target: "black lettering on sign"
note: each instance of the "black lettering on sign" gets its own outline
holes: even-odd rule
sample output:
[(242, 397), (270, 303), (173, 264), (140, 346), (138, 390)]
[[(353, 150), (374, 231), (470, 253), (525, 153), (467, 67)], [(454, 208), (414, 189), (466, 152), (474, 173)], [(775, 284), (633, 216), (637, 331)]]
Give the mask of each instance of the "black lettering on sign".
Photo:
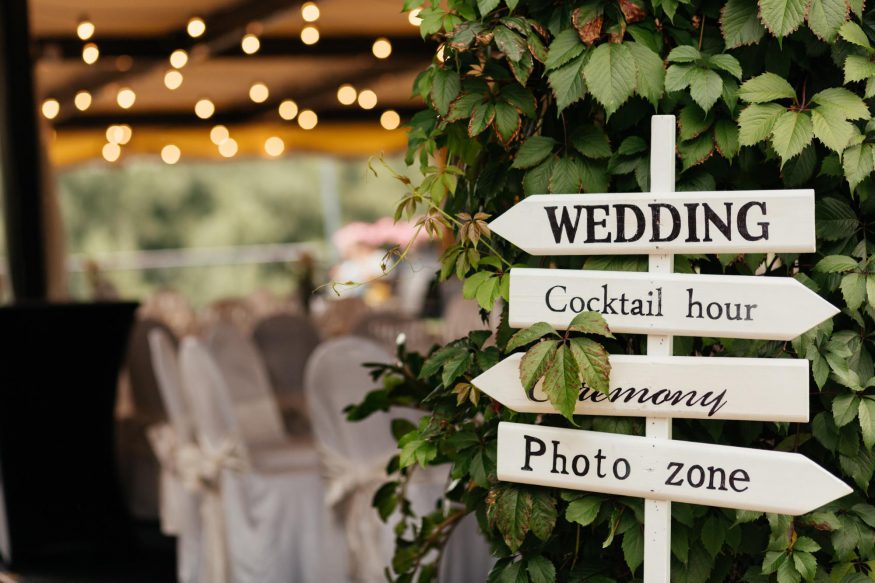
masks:
[(676, 478), (676, 477), (683, 467), (683, 463), (674, 462), (670, 462), (667, 469), (672, 470), (670, 469), (674, 468), (674, 470), (664, 484), (672, 486), (682, 486), (683, 482), (682, 478)]
[[(543, 455), (546, 451), (546, 444), (541, 440), (535, 437), (527, 435), (524, 435), (525, 443), (525, 463), (520, 469), (524, 471), (533, 471), (530, 462), (532, 457)], [(536, 451), (533, 447), (534, 444), (537, 444), (538, 448)]]
[(575, 205), (574, 207), (577, 211), (573, 224), (567, 207), (562, 207), (561, 218), (557, 221), (556, 215), (557, 206), (545, 206), (544, 209), (547, 214), (550, 227), (556, 243), (561, 243), (563, 232), (570, 243), (575, 240), (580, 220), (583, 205)]
[(749, 487), (739, 488), (736, 485), (737, 482), (748, 483), (750, 482), (750, 478), (748, 474), (745, 470), (741, 469), (737, 469), (730, 473), (729, 482), (730, 486), (734, 491), (738, 492), (742, 492), (746, 491)]
[[(705, 467), (694, 463), (684, 472), (685, 464), (681, 462), (669, 462), (666, 469), (670, 471), (670, 475), (664, 483), (669, 486), (682, 486), (687, 485), (693, 488), (698, 489), (704, 486), (704, 489), (726, 491), (726, 470), (720, 467), (714, 466)], [(745, 492), (749, 487), (738, 487), (736, 482), (745, 483), (750, 483), (749, 473), (742, 469), (736, 469), (729, 473), (728, 483), (731, 489), (737, 492)]]

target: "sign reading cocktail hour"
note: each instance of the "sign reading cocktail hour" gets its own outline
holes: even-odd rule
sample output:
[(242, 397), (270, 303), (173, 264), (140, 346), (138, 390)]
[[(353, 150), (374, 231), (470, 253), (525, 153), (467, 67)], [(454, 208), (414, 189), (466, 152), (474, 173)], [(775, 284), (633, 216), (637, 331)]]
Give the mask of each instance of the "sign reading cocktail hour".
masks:
[(534, 195), (528, 197), (489, 223), (490, 230), (533, 255), (583, 255), (673, 253), (811, 252), (815, 250), (814, 215), (814, 190), (761, 191), (704, 192), (554, 195)]
[(569, 429), (503, 422), (499, 425), (497, 477), (501, 480), (571, 489), (793, 515), (804, 514), (851, 492), (851, 488), (816, 464), (800, 454)]
[[(668, 417), (726, 420), (750, 420), (804, 422), (809, 421), (809, 368), (807, 360), (738, 358), (662, 357), (631, 355), (612, 355), (609, 390), (606, 395), (582, 384), (574, 414), (598, 415)], [(528, 391), (521, 385), (519, 370), (522, 353), (515, 353), (472, 380), (472, 384), (495, 400), (514, 411), (532, 413), (557, 413), (539, 384)]]
[(613, 332), (763, 339), (791, 340), (840, 311), (793, 278), (684, 274), (657, 274), (642, 272), (618, 272), (515, 268), (511, 270), (509, 320), (512, 327), (524, 327), (543, 321), (564, 329), (576, 315), (583, 311), (601, 312)]

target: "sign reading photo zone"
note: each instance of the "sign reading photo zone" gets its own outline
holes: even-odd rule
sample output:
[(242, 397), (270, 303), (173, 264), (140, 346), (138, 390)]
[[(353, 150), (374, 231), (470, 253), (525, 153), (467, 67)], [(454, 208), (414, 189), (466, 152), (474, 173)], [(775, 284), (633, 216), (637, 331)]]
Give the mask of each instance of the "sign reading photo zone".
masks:
[(578, 255), (683, 253), (813, 252), (815, 248), (814, 215), (814, 190), (657, 193), (551, 195), (531, 195), (489, 223), (489, 229), (532, 255)]
[(515, 268), (511, 270), (509, 320), (511, 327), (522, 328), (542, 321), (563, 329), (581, 311), (594, 311), (602, 314), (613, 332), (760, 339), (791, 340), (840, 311), (793, 278), (632, 272), (580, 271), (549, 269)]
[[(809, 422), (809, 367), (807, 359), (777, 359), (611, 355), (610, 385), (608, 394), (598, 392), (585, 385), (581, 386), (574, 414), (597, 415), (667, 417), (726, 420), (748, 420)], [(517, 412), (540, 413), (558, 413), (544, 393), (541, 381), (528, 393), (520, 382), (519, 367), (524, 353), (515, 353), (470, 381), (477, 388), (505, 406)]]
[(801, 454), (771, 451), (570, 429), (503, 422), (499, 424), (497, 474), (499, 480), (530, 484), (731, 508), (794, 515), (804, 514), (851, 492), (852, 489)]

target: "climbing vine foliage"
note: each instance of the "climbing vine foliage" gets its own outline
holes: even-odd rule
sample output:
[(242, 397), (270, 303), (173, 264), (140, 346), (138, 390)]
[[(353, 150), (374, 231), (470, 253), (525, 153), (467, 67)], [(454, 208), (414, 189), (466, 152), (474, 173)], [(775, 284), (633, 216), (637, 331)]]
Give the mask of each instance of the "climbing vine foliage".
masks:
[[(444, 238), (440, 279), (460, 282), (464, 296), (477, 302), (492, 330), (477, 331), (420, 355), (399, 347), (397, 362), (371, 367), (380, 387), (348, 412), (352, 420), (395, 406), (419, 407), (421, 422), (394, 421), (399, 452), (389, 465), (390, 479), (373, 500), (383, 519), (397, 521), (397, 549), (387, 576), (402, 583), (435, 581), (445, 542), (465, 516), (473, 514), (496, 559), (489, 582), (624, 582), (641, 580), (643, 500), (498, 482), (495, 475), (497, 426), (500, 419), (641, 435), (641, 419), (572, 416), (580, 386), (607, 391), (608, 353), (644, 353), (643, 336), (611, 334), (598, 314), (581, 314), (568, 331), (558, 332), (544, 323), (516, 331), (507, 324), (508, 274), (513, 266), (622, 270), (646, 270), (644, 257), (531, 257), (489, 233), (488, 220), (530, 194), (648, 190), (650, 116), (673, 113), (678, 119), (678, 190), (815, 188), (817, 254), (677, 255), (676, 272), (794, 277), (842, 309), (842, 313), (791, 342), (676, 337), (676, 355), (805, 358), (811, 362), (811, 423), (675, 420), (674, 433), (680, 439), (802, 453), (855, 487), (855, 493), (806, 515), (794, 517), (673, 504), (672, 581), (860, 583), (875, 580), (875, 510), (870, 491), (875, 465), (875, 336), (875, 181), (875, 124), (871, 114), (875, 89), (875, 12), (857, 0), (405, 0), (403, 10), (421, 9), (421, 33), (436, 49), (432, 64), (417, 77), (413, 90), (426, 104), (409, 124), (408, 164), (419, 166), (421, 182), (396, 174), (408, 189), (396, 216), (418, 216), (421, 234)], [(482, 395), (470, 380), (514, 351), (525, 351), (520, 378), (527, 389), (539, 382), (561, 415), (518, 414)], [(407, 500), (408, 482), (419, 466), (449, 467), (446, 501), (426, 515), (415, 515)], [(787, 475), (787, 494), (804, 487)]]

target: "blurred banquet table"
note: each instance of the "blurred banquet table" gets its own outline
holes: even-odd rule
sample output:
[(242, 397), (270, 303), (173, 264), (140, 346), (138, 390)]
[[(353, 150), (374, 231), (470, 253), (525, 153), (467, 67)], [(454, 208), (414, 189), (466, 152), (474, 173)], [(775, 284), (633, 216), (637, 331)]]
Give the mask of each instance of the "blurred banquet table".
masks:
[(124, 302), (67, 304), (24, 303), (0, 308), (0, 471), (3, 501), (0, 505), (0, 549), (6, 561), (18, 565), (53, 553), (123, 549), (131, 541), (128, 517), (122, 500), (114, 448), (114, 410), (118, 375), (137, 304)]

